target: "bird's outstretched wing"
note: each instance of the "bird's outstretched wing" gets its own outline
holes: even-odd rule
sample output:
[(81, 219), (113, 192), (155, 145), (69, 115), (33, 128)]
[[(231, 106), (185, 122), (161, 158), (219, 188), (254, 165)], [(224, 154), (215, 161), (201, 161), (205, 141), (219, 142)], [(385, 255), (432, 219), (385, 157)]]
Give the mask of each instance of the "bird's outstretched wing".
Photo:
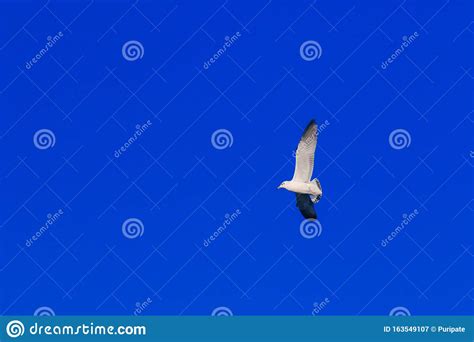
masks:
[(296, 153), (296, 162), (294, 175), (292, 180), (300, 182), (310, 182), (313, 171), (314, 165), (314, 157), (317, 141), (317, 125), (314, 120), (311, 120), (304, 131), (298, 146)]
[(314, 204), (311, 200), (310, 196), (307, 194), (296, 193), (296, 204), (298, 208), (302, 214), (306, 219), (317, 219), (317, 215), (315, 210), (314, 208)]

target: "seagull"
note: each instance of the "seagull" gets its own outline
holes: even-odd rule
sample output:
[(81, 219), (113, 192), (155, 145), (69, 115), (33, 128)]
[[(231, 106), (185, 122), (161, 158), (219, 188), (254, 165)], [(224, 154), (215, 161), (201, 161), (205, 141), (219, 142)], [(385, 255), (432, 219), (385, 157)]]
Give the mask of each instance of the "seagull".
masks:
[(293, 179), (289, 181), (283, 181), (278, 188), (278, 190), (282, 188), (296, 193), (296, 205), (304, 217), (307, 219), (317, 220), (317, 215), (313, 205), (318, 202), (319, 202), (322, 196), (322, 189), (319, 180), (316, 178), (311, 181), (314, 165), (314, 157), (317, 141), (317, 125), (315, 121), (311, 120), (305, 129), (298, 145), (296, 153), (296, 164)]

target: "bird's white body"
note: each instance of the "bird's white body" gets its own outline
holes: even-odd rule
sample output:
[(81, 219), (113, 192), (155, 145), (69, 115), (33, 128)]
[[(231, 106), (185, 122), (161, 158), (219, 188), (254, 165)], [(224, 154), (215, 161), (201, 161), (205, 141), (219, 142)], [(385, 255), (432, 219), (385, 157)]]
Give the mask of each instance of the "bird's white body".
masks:
[(317, 183), (309, 182), (287, 181), (286, 181), (283, 187), (288, 190), (293, 192), (298, 193), (308, 194), (314, 196), (322, 195), (322, 190), (318, 187)]

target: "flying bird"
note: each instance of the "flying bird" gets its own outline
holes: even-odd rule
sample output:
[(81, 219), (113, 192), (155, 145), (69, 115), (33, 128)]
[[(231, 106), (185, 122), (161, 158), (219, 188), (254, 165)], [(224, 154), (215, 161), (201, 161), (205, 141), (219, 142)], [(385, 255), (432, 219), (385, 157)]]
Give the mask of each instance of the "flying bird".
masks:
[(313, 205), (322, 198), (322, 189), (319, 180), (316, 178), (311, 181), (314, 165), (314, 158), (317, 142), (317, 123), (312, 119), (305, 129), (298, 145), (296, 153), (296, 162), (294, 174), (292, 180), (282, 182), (278, 188), (279, 189), (283, 188), (296, 193), (296, 205), (302, 214), (307, 219), (317, 219), (317, 215)]

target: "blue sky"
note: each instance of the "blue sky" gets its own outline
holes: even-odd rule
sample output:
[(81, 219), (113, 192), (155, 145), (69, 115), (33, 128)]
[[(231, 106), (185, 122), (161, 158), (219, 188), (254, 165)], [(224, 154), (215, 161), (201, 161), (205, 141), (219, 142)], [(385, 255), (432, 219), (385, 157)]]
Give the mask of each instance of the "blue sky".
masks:
[[(147, 302), (140, 314), (210, 314), (218, 307), (238, 315), (310, 315), (324, 302), (320, 315), (369, 314), (387, 315), (394, 309), (416, 315), (473, 314), (472, 151), (472, 3), (464, 1), (399, 2), (265, 1), (243, 3), (234, 1), (197, 3), (168, 1), (47, 3), (43, 2), (3, 3), (0, 20), (2, 177), (1, 304), (3, 314), (32, 314), (43, 306), (57, 314), (132, 315)], [(275, 188), (293, 175), (293, 154), (305, 125), (314, 118), (320, 126), (314, 173), (321, 182), (324, 196), (316, 208), (319, 218), (316, 234), (302, 234), (302, 217), (295, 206), (294, 194)]]

